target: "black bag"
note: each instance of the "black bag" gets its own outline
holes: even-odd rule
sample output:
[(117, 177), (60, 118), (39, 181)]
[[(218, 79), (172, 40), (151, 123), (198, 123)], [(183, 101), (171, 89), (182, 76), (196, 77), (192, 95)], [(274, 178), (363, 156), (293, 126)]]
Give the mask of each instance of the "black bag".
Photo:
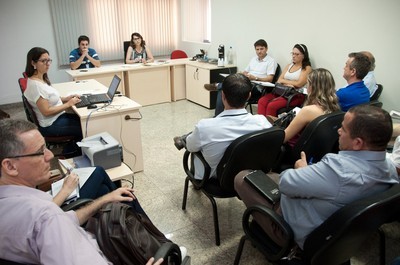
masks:
[(282, 129), (286, 129), (294, 118), (295, 118), (296, 114), (297, 113), (292, 110), (287, 113), (283, 114), (282, 115), (282, 116), (276, 120), (275, 120), (273, 125), (281, 127)]
[(272, 92), (274, 94), (285, 98), (289, 98), (290, 96), (298, 93), (296, 89), (292, 87), (286, 86), (282, 84), (278, 83), (275, 83), (275, 87)]
[(115, 265), (136, 265), (145, 264), (150, 258), (154, 256), (157, 251), (164, 242), (172, 242), (166, 238), (164, 234), (157, 229), (147, 216), (134, 211), (131, 206), (121, 203), (115, 202), (106, 204), (94, 217), (90, 218), (86, 226), (86, 230), (94, 234), (101, 249), (107, 258)]

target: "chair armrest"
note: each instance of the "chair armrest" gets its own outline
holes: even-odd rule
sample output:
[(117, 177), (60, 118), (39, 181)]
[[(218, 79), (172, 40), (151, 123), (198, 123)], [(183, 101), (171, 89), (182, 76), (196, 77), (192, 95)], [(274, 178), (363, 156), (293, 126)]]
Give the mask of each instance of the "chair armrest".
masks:
[(68, 204), (66, 204), (61, 206), (62, 210), (66, 212), (66, 211), (75, 210), (76, 210), (87, 204), (92, 202), (94, 200), (85, 198), (80, 198)]
[(174, 264), (178, 265), (181, 264), (182, 260), (181, 253), (179, 246), (171, 242), (167, 242), (163, 244), (162, 244), (160, 248), (159, 248), (154, 256), (156, 262), (159, 258), (163, 258), (164, 260), (165, 261), (161, 264)]
[[(204, 183), (210, 178), (211, 169), (207, 162), (204, 158), (201, 152), (193, 152), (193, 153), (186, 150), (183, 157), (183, 164), (184, 170), (187, 175), (190, 179), (192, 183), (196, 188), (200, 188), (203, 187)], [(195, 174), (194, 158), (196, 157), (200, 160), (203, 165), (204, 169), (203, 179), (202, 180), (198, 180), (194, 178)]]
[[(279, 215), (271, 209), (265, 206), (261, 205), (254, 205), (246, 209), (243, 215), (242, 221), (243, 229), (246, 235), (255, 246), (260, 249), (269, 261), (277, 261), (281, 259), (286, 256), (294, 245), (294, 235), (292, 230), (288, 223)], [(270, 219), (275, 225), (277, 231), (277, 229), (281, 230), (283, 237), (287, 239), (282, 246), (277, 245), (263, 230), (259, 231), (261, 229), (254, 229), (254, 225), (251, 223), (254, 222), (261, 228), (257, 223), (252, 217), (254, 213), (258, 213)]]

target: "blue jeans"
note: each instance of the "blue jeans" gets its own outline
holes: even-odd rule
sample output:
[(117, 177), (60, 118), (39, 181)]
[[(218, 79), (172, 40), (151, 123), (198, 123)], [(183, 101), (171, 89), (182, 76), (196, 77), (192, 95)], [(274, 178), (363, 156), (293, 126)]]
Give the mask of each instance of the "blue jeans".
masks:
[[(95, 171), (91, 175), (85, 183), (80, 189), (79, 193), (81, 198), (96, 199), (113, 191), (117, 189), (116, 185), (112, 182), (105, 170), (101, 167), (96, 167)], [(140, 204), (137, 198), (131, 202), (126, 202), (126, 204), (130, 205), (136, 213), (137, 212), (143, 214), (147, 216)]]
[(47, 127), (40, 127), (39, 130), (43, 136), (76, 136), (76, 139), (79, 141), (83, 138), (82, 133), (79, 116), (75, 114), (65, 113), (64, 113), (58, 117), (56, 121), (53, 122), (53, 124)]

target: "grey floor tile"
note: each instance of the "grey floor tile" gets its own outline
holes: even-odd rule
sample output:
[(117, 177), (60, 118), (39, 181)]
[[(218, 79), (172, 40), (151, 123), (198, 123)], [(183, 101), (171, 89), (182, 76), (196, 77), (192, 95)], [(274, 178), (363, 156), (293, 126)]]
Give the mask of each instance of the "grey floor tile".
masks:
[[(183, 150), (178, 151), (173, 144), (172, 137), (184, 134), (193, 130), (195, 124), (202, 118), (213, 117), (215, 110), (209, 110), (185, 100), (175, 102), (148, 106), (141, 108), (143, 118), (141, 123), (144, 165), (144, 171), (134, 175), (135, 193), (143, 207), (154, 223), (161, 231), (167, 234), (172, 234), (172, 240), (180, 245), (186, 246), (189, 254), (192, 258), (192, 265), (224, 265), (233, 264), (239, 242), (243, 232), (241, 225), (241, 217), (245, 208), (242, 202), (236, 198), (226, 199), (217, 199), (217, 203), (219, 214), (221, 241), (221, 246), (215, 246), (213, 219), (210, 201), (205, 195), (189, 186), (186, 211), (181, 209), (185, 176), (182, 165)], [(378, 264), (378, 234), (372, 236), (361, 248), (359, 253), (352, 260), (352, 265), (373, 265)], [(387, 264), (397, 256), (400, 256), (400, 223), (396, 223), (390, 226), (384, 227), (387, 231)], [(240, 264), (247, 265), (254, 265), (269, 264), (260, 252), (246, 241)], [(26, 118), (21, 104), (0, 105), (0, 108), (10, 114), (12, 118)], [(252, 109), (256, 114), (256, 104)]]

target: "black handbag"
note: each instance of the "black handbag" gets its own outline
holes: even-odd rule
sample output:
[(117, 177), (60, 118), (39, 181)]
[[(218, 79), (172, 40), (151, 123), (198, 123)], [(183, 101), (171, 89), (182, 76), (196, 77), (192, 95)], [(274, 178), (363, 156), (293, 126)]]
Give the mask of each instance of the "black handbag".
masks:
[(275, 120), (273, 125), (281, 127), (282, 129), (286, 129), (294, 118), (295, 118), (296, 114), (296, 112), (292, 110), (282, 116), (276, 120)]
[(288, 98), (292, 95), (297, 94), (298, 92), (295, 88), (283, 85), (284, 84), (276, 83), (274, 88), (272, 92), (274, 94), (278, 96), (285, 97), (283, 98)]

